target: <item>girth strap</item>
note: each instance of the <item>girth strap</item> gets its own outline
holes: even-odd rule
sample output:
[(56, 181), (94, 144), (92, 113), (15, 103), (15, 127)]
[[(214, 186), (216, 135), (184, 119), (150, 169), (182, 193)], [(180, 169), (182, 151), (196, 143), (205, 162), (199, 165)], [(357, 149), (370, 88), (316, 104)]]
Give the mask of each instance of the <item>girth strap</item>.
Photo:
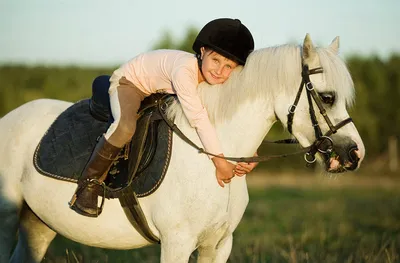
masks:
[(126, 215), (130, 222), (134, 227), (145, 239), (151, 243), (160, 243), (160, 239), (153, 234), (148, 225), (147, 221), (139, 204), (135, 193), (127, 187), (121, 191), (121, 196), (119, 199), (122, 207)]
[[(127, 218), (134, 227), (148, 242), (153, 243), (160, 243), (160, 239), (153, 234), (150, 228), (143, 212), (138, 201), (137, 196), (132, 187), (124, 187), (119, 193), (119, 200)], [(151, 109), (156, 107), (159, 99), (162, 98), (160, 93), (154, 95), (146, 98), (146, 103), (142, 103), (142, 105), (139, 111), (139, 115), (145, 115), (143, 118), (146, 118), (144, 124), (141, 124), (145, 126), (144, 131), (143, 140), (139, 141), (133, 141), (138, 143), (138, 145), (134, 144), (133, 147), (140, 150), (135, 152), (135, 155), (129, 157), (137, 160), (131, 168), (132, 175), (134, 175), (136, 175), (140, 162), (143, 156), (145, 144), (150, 120), (154, 115), (152, 112), (149, 116), (146, 116), (146, 111)], [(134, 177), (132, 176), (129, 180), (129, 186), (134, 178)]]

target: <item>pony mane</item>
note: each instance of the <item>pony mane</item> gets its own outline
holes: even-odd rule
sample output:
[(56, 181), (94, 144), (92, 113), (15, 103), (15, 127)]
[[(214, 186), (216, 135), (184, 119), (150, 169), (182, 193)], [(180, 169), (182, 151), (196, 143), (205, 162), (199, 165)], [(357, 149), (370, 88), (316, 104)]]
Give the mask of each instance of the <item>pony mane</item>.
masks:
[[(302, 64), (301, 55), (302, 46), (286, 44), (287, 45), (275, 46), (256, 50), (251, 53), (248, 58), (245, 67), (239, 66), (232, 72), (228, 80), (222, 84), (213, 85), (203, 82), (198, 86), (198, 92), (209, 115), (211, 122), (216, 125), (232, 118), (235, 113), (240, 107), (240, 105), (250, 100), (253, 101), (261, 98), (267, 103), (273, 100), (275, 95), (283, 92), (289, 95), (296, 94), (301, 80), (301, 68)], [(344, 99), (348, 105), (353, 102), (354, 93), (353, 82), (345, 64), (330, 48), (317, 48), (317, 52), (326, 77), (327, 85), (331, 90), (336, 92), (338, 99)], [(169, 109), (169, 116), (178, 119), (184, 116), (178, 102)]]

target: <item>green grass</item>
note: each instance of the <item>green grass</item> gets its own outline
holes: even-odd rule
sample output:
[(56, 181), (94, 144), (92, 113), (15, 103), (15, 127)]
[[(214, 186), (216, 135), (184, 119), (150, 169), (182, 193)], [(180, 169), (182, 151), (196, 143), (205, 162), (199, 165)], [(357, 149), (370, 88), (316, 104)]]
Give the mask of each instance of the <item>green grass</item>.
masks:
[[(300, 188), (284, 186), (271, 186), (249, 190), (250, 198), (250, 203), (242, 220), (234, 235), (234, 244), (229, 262), (353, 262), (400, 262), (400, 193), (394, 189), (390, 190), (374, 187), (352, 187), (346, 186), (339, 188)], [(127, 251), (114, 251), (87, 247), (58, 237), (52, 244), (43, 262), (159, 262), (159, 246)]]
[(398, 262), (400, 238), (400, 195), (392, 191), (364, 189), (354, 189), (316, 190), (275, 187), (264, 190), (250, 191), (250, 198), (251, 202), (242, 221), (235, 234), (235, 245), (231, 256), (232, 262)]

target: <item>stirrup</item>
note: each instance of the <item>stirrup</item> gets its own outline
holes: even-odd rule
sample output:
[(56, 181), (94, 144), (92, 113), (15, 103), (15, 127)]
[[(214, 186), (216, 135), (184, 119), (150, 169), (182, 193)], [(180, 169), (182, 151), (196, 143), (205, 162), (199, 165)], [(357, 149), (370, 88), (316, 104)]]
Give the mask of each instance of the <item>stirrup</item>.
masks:
[[(88, 180), (85, 180), (80, 187), (78, 183), (78, 187), (71, 199), (68, 203), (70, 208), (82, 215), (90, 217), (96, 217), (101, 214), (104, 206), (106, 190), (106, 186), (104, 182), (101, 182), (96, 179), (92, 179)], [(102, 200), (99, 208), (98, 206), (97, 209), (98, 213), (95, 214), (97, 215), (91, 214), (90, 214), (82, 210), (75, 206), (76, 201), (79, 197), (79, 194), (91, 183), (96, 184), (102, 187), (103, 190), (102, 195)]]

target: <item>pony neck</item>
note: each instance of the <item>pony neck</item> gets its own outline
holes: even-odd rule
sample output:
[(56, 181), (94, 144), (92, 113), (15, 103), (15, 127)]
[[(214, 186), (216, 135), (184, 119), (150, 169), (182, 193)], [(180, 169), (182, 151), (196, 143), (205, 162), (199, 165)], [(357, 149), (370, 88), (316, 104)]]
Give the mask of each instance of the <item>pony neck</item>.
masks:
[(266, 101), (262, 99), (260, 99), (253, 101), (249, 101), (241, 105), (231, 119), (215, 124), (216, 129), (225, 155), (238, 156), (251, 156), (254, 154), (275, 121), (275, 116), (273, 107), (268, 107)]

